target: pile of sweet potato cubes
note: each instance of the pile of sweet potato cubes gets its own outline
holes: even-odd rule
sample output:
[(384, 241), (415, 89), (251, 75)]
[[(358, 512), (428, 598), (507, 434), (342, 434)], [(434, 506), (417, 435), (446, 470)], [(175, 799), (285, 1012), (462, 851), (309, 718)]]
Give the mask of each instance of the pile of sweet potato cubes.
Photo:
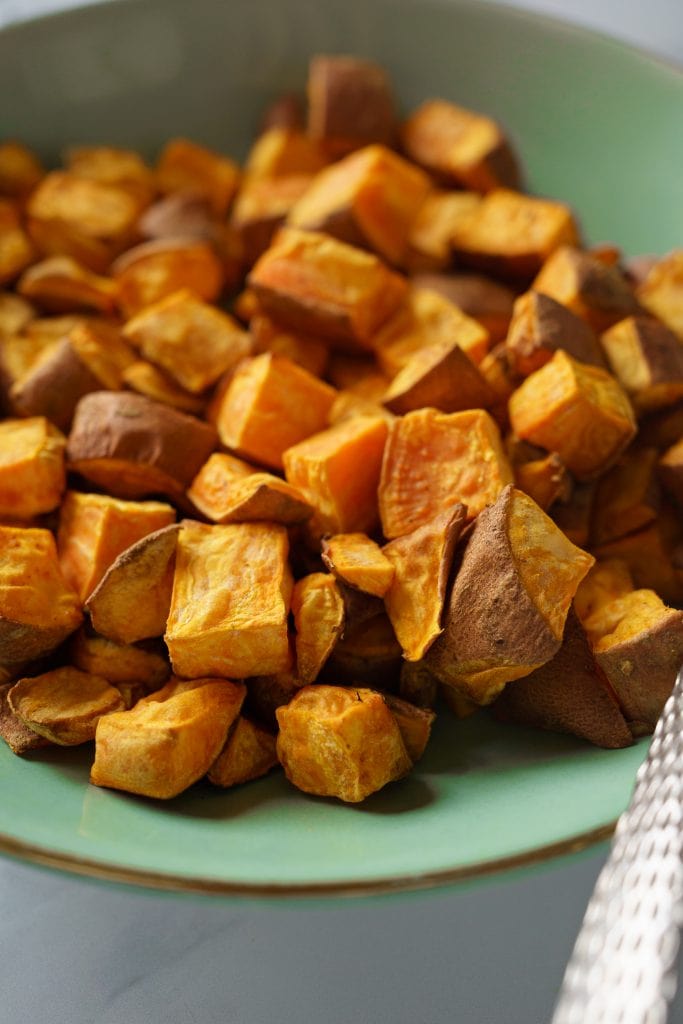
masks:
[(320, 56), (310, 63), (306, 105), (284, 96), (273, 105), (242, 169), (228, 157), (182, 138), (167, 143), (153, 169), (135, 152), (98, 145), (67, 150), (63, 169), (46, 172), (28, 148), (13, 140), (0, 145), (0, 375), (5, 417), (0, 426), (0, 734), (18, 755), (46, 744), (95, 743), (92, 783), (158, 798), (172, 797), (202, 778), (224, 788), (257, 778), (281, 763), (291, 783), (306, 792), (355, 802), (406, 774), (425, 751), (438, 698), (459, 717), (488, 704), (500, 719), (568, 732), (605, 747), (623, 746), (653, 727), (683, 659), (683, 358), (683, 252), (625, 263), (613, 245), (587, 248), (566, 204), (524, 194), (512, 146), (492, 119), (443, 100), (430, 100), (400, 121), (384, 70), (358, 58)]

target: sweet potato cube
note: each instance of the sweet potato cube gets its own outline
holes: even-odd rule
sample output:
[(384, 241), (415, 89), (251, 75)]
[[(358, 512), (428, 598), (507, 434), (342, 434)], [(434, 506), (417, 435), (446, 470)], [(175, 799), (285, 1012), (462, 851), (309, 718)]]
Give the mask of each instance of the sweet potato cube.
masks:
[(210, 768), (207, 777), (211, 783), (226, 788), (241, 784), (263, 776), (279, 764), (276, 751), (276, 739), (274, 735), (259, 725), (240, 715), (234, 724), (223, 749)]
[(124, 709), (124, 702), (119, 692), (104, 678), (86, 673), (72, 667), (63, 667), (38, 676), (19, 680), (8, 693), (8, 701), (12, 710), (27, 726), (50, 741), (63, 746), (77, 745), (94, 739), (97, 724), (101, 717)]
[(328, 419), (330, 426), (358, 416), (373, 417), (379, 416), (385, 419), (388, 423), (393, 421), (394, 417), (392, 413), (384, 407), (370, 400), (349, 391), (339, 391), (330, 412)]
[(597, 561), (591, 568), (578, 587), (574, 600), (574, 610), (583, 624), (592, 614), (611, 602), (635, 589), (631, 573), (626, 563), (619, 559), (608, 559), (604, 561)]
[(328, 159), (319, 143), (297, 128), (284, 126), (275, 126), (264, 131), (256, 140), (249, 151), (244, 167), (245, 179), (249, 185), (256, 181), (268, 180), (272, 182), (279, 179), (314, 175), (328, 163)]
[(407, 290), (407, 280), (391, 271), (374, 255), (317, 232), (306, 232), (291, 228), (282, 228), (273, 243), (253, 267), (248, 280), (263, 310), (289, 328), (325, 338), (351, 349), (369, 349), (371, 337), (398, 307)]
[(323, 231), (343, 241), (371, 249), (393, 264), (400, 264), (406, 252), (410, 228), (432, 184), (426, 174), (384, 146), (375, 144), (354, 152), (317, 174), (310, 186), (289, 213), (288, 224), (295, 228)]
[(286, 529), (277, 525), (253, 523), (212, 527), (188, 521), (179, 535), (171, 606), (165, 638), (175, 672), (183, 676), (193, 678), (208, 674), (239, 678), (285, 671), (289, 666), (289, 647), (287, 629), (292, 583), (288, 560), (288, 539)]
[(152, 171), (145, 163), (139, 153), (128, 149), (100, 145), (69, 147), (65, 154), (65, 166), (68, 171), (87, 179), (124, 188), (148, 203), (153, 198), (155, 189)]
[(321, 430), (327, 423), (328, 415), (336, 394), (332, 388), (285, 357), (265, 353), (242, 363), (235, 372), (219, 405), (216, 423), (220, 438), (224, 445), (244, 457), (277, 469), (283, 468), (283, 451)]
[(214, 523), (265, 521), (290, 526), (306, 521), (313, 513), (313, 509), (300, 492), (282, 479), (271, 474), (256, 471), (248, 464), (225, 453), (214, 453), (200, 470), (187, 493), (194, 506)]
[(117, 496), (127, 498), (158, 494), (166, 494), (175, 499), (183, 497), (186, 488), (216, 445), (217, 437), (213, 426), (140, 395), (99, 391), (87, 396), (78, 403), (67, 447), (67, 461), (70, 469)]
[(199, 415), (204, 411), (206, 403), (203, 397), (191, 394), (181, 387), (157, 367), (145, 360), (134, 359), (122, 372), (122, 379), (124, 384), (133, 391), (148, 398), (183, 412)]
[(378, 544), (363, 533), (336, 534), (324, 539), (322, 546), (322, 559), (333, 575), (348, 585), (369, 594), (379, 597), (383, 597), (391, 585), (394, 575), (394, 568), (391, 562), (386, 558)]
[(489, 349), (489, 335), (482, 326), (440, 295), (427, 289), (411, 288), (404, 301), (394, 314), (377, 333), (371, 343), (381, 368), (390, 377), (394, 377), (415, 353), (430, 345), (440, 343), (456, 343), (474, 363), (479, 363)]
[(469, 409), (490, 408), (495, 405), (497, 398), (494, 390), (456, 341), (447, 341), (445, 339), (417, 351), (409, 358), (393, 380), (383, 397), (383, 403), (393, 412), (400, 415), (414, 410), (430, 407), (445, 413), (450, 413)]
[(12, 710), (8, 701), (8, 694), (14, 683), (0, 684), (0, 736), (15, 754), (21, 755), (31, 750), (41, 748), (49, 745), (49, 740), (30, 729)]
[(510, 288), (485, 276), (471, 273), (419, 273), (412, 276), (414, 287), (428, 289), (436, 292), (456, 306), (468, 316), (480, 323), (488, 333), (493, 344), (503, 341), (507, 334), (513, 312), (515, 292)]
[[(319, 679), (354, 686), (360, 684), (387, 689), (395, 688), (402, 662), (402, 650), (389, 619), (384, 610), (371, 617), (354, 619), (348, 611), (343, 635), (338, 641)], [(361, 600), (368, 603), (371, 610), (378, 603), (380, 610), (383, 606), (380, 600), (358, 592)], [(347, 588), (348, 593), (354, 592)]]
[(282, 226), (291, 210), (307, 191), (314, 177), (309, 174), (298, 174), (285, 177), (246, 179), (233, 205), (230, 222), (240, 239), (246, 264), (251, 266), (269, 246), (278, 228)]
[(120, 390), (124, 383), (124, 372), (136, 359), (136, 353), (126, 341), (119, 328), (115, 324), (93, 320), (88, 321), (84, 320), (73, 327), (68, 336), (69, 343), (76, 356), (100, 383), (100, 385), (110, 390)]
[(239, 713), (245, 692), (244, 686), (222, 679), (205, 678), (189, 682), (171, 681), (163, 689), (140, 700), (132, 709), (102, 718), (97, 730), (95, 760), (91, 770), (91, 783), (160, 799), (173, 798), (205, 775), (224, 746), (228, 734)]
[(406, 750), (397, 721), (381, 694), (368, 689), (313, 685), (301, 689), (289, 704), (277, 710), (278, 726), (277, 753), (289, 781), (300, 790), (319, 796), (333, 796), (345, 802), (359, 802), (388, 783), (406, 774), (412, 766), (410, 757)]
[(525, 377), (539, 369), (549, 361), (558, 349), (563, 349), (577, 361), (605, 368), (605, 361), (596, 335), (587, 323), (551, 297), (531, 289), (516, 300), (508, 334), (505, 343), (510, 366), (516, 376)]
[(221, 293), (224, 277), (223, 267), (212, 246), (201, 240), (158, 239), (134, 247), (118, 258), (112, 268), (117, 303), (126, 317), (132, 317), (145, 308), (183, 289), (189, 289), (199, 299), (209, 302), (215, 302)]
[(69, 656), (72, 663), (82, 671), (102, 677), (118, 688), (126, 689), (134, 683), (140, 696), (157, 690), (169, 679), (170, 665), (162, 644), (154, 641), (137, 644), (123, 644), (98, 634), (84, 626), (76, 632), (69, 643)]
[(240, 175), (238, 166), (231, 160), (205, 147), (185, 139), (178, 138), (168, 142), (160, 155), (156, 170), (157, 185), (162, 193), (191, 192), (200, 195), (208, 200), (215, 215), (220, 218), (225, 215), (238, 187)]
[[(666, 700), (670, 694), (683, 659), (683, 612), (667, 607), (653, 591), (636, 590), (617, 599), (587, 620), (586, 627), (590, 632), (596, 661), (615, 691), (627, 719), (638, 724), (644, 723), (651, 731), (655, 726)], [(603, 628), (599, 629), (597, 619), (601, 614)]]
[(504, 487), (513, 481), (512, 470), (503, 449), (498, 428), (485, 410), (472, 410), (445, 415), (433, 409), (422, 409), (408, 414), (390, 425), (379, 488), (379, 505), (384, 537), (391, 539), (407, 534), (458, 502), (466, 505), (469, 520), (475, 518), (486, 505), (496, 501)]
[(571, 239), (563, 239), (564, 244), (551, 254), (533, 282), (534, 290), (546, 294), (568, 308), (584, 320), (597, 332), (604, 331), (617, 322), (640, 311), (633, 290), (619, 267), (607, 265), (593, 254), (574, 248)]
[(675, 334), (660, 322), (650, 317), (630, 317), (617, 323), (602, 335), (601, 342), (611, 370), (629, 396), (637, 413), (644, 414), (674, 404), (683, 397), (683, 346)]
[(175, 519), (175, 512), (169, 505), (158, 502), (125, 502), (109, 496), (68, 491), (61, 508), (58, 535), (60, 563), (65, 578), (85, 602), (116, 557), (137, 541), (149, 534), (173, 523)]
[(0, 195), (19, 200), (23, 200), (31, 193), (45, 173), (44, 169), (37, 157), (30, 149), (21, 143), (14, 140), (8, 140), (0, 143)]
[(636, 429), (634, 414), (628, 398), (617, 381), (605, 370), (577, 362), (559, 349), (547, 364), (528, 377), (512, 395), (509, 402), (510, 423), (517, 436), (550, 451), (557, 452), (565, 465), (581, 481), (601, 474), (615, 461), (634, 436)]
[(372, 532), (378, 521), (377, 491), (388, 428), (384, 418), (359, 416), (342, 422), (295, 445), (282, 453), (286, 479), (303, 493), (316, 510), (318, 524), (323, 532), (341, 533)]
[(253, 340), (255, 353), (271, 352), (275, 355), (284, 356), (316, 377), (323, 377), (328, 365), (330, 352), (329, 348), (323, 341), (297, 332), (287, 331), (275, 321), (263, 314), (258, 314), (250, 319), (249, 328)]
[(527, 494), (545, 511), (549, 508), (559, 499), (568, 494), (569, 484), (566, 468), (556, 453), (552, 453), (544, 457), (524, 462), (514, 466), (515, 486)]
[(395, 570), (393, 581), (384, 596), (385, 607), (406, 660), (416, 662), (422, 659), (431, 645), (442, 632), (442, 614), (455, 548), (465, 523), (466, 513), (464, 506), (457, 503), (410, 533), (389, 542), (382, 551)]
[(502, 186), (518, 188), (520, 176), (514, 155), (498, 124), (489, 118), (442, 99), (427, 100), (403, 124), (401, 134), (403, 146), (410, 158), (447, 183), (482, 192), (488, 192)]
[(81, 624), (82, 618), (80, 603), (77, 596), (66, 581), (60, 569), (54, 537), (49, 531), (42, 529), (29, 529), (0, 526), (0, 666), (6, 667), (28, 662), (52, 651)]
[(396, 720), (407, 752), (414, 765), (423, 755), (430, 737), (431, 728), (436, 716), (433, 711), (412, 705), (407, 701), (387, 693), (385, 700)]
[[(578, 228), (570, 209), (560, 202), (532, 197), (506, 189), (498, 189), (489, 193), (475, 210), (457, 226), (452, 238), (452, 244), (457, 258), (465, 264), (484, 271), (515, 279), (529, 279), (540, 270), (546, 260), (559, 246), (575, 244), (578, 240)], [(538, 291), (546, 291), (537, 281), (534, 286)]]
[[(451, 239), (458, 224), (480, 204), (482, 198), (475, 192), (444, 191), (432, 189), (427, 194), (418, 209), (409, 227), (407, 249), (403, 258), (404, 264), (411, 275), (439, 271), (448, 268), (452, 262)], [(459, 305), (457, 301), (446, 295), (452, 301)]]
[(28, 518), (51, 511), (59, 505), (66, 483), (64, 464), (64, 452), (66, 440), (59, 430), (43, 417), (18, 420), (9, 419), (0, 422), (0, 515), (19, 519)]
[(599, 672), (584, 630), (575, 615), (569, 611), (562, 644), (556, 655), (529, 675), (508, 685), (493, 706), (494, 716), (502, 721), (578, 736), (598, 746), (613, 749), (631, 745), (633, 738), (612, 688)]
[(143, 213), (138, 221), (137, 228), (142, 237), (152, 240), (159, 239), (209, 241), (215, 238), (218, 222), (206, 197), (194, 192), (174, 192), (153, 202)]
[(52, 256), (33, 265), (22, 274), (17, 286), (19, 293), (49, 312), (64, 313), (83, 309), (108, 314), (113, 312), (116, 287), (111, 279), (95, 274), (79, 264), (69, 256)]
[(0, 285), (14, 280), (35, 258), (34, 248), (29, 237), (23, 229), (17, 208), (12, 202), (0, 198)]
[(594, 544), (600, 544), (636, 531), (654, 522), (659, 512), (659, 489), (656, 477), (658, 453), (654, 448), (632, 447), (620, 457), (616, 465), (601, 478), (597, 487), (591, 531), (591, 539)]
[(683, 604), (683, 580), (673, 564), (673, 554), (672, 545), (662, 529), (662, 521), (657, 521), (642, 529), (590, 548), (598, 560), (619, 559), (626, 563), (632, 575), (636, 587), (653, 590), (666, 602), (674, 605)]
[(580, 582), (594, 562), (592, 556), (574, 546), (528, 496), (508, 486), (495, 504), (480, 513), (471, 532), (450, 595), (444, 630), (431, 647), (426, 658), (428, 666), (441, 682), (480, 704), (490, 703), (507, 683), (531, 673), (555, 655), (561, 643), (569, 607)]
[(638, 300), (646, 309), (657, 317), (679, 336), (683, 340), (683, 248), (672, 252), (660, 261), (656, 261), (637, 290)]
[(296, 630), (295, 643), (298, 677), (302, 686), (315, 681), (332, 651), (343, 630), (345, 618), (344, 603), (335, 579), (327, 573), (313, 573), (298, 580), (294, 585), (292, 593), (292, 611)]
[(114, 559), (86, 602), (86, 607), (95, 630), (100, 634), (120, 644), (131, 644), (138, 641), (163, 635), (170, 607), (176, 544), (179, 525), (172, 524), (149, 534), (133, 544)]
[(11, 292), (0, 292), (0, 339), (4, 340), (18, 334), (37, 314), (33, 306), (23, 298)]
[(113, 259), (134, 241), (136, 234), (136, 222), (146, 201), (118, 185), (106, 184), (63, 171), (52, 171), (44, 177), (29, 199), (27, 207), (29, 232), (37, 247), (46, 255), (68, 255), (98, 274), (105, 271)]
[(13, 412), (21, 416), (32, 417), (40, 416), (45, 417), (61, 430), (68, 431), (78, 402), (86, 395), (101, 388), (103, 383), (76, 351), (69, 338), (65, 337), (61, 340), (41, 347), (36, 356), (29, 364), (24, 374), (12, 383), (9, 393), (10, 405)]
[(370, 61), (346, 55), (317, 55), (310, 61), (307, 88), (308, 110), (307, 130), (312, 138), (323, 142), (330, 153), (337, 155), (371, 143), (390, 145), (394, 142), (397, 129), (395, 105), (391, 85), (384, 69)]

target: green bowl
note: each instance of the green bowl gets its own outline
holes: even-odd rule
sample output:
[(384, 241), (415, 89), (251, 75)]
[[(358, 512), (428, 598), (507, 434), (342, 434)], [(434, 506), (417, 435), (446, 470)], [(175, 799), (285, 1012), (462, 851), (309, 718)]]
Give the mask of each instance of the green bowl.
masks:
[[(405, 110), (427, 97), (444, 96), (494, 115), (508, 127), (523, 156), (531, 189), (569, 201), (579, 212), (588, 240), (617, 242), (628, 254), (663, 251), (683, 243), (683, 76), (680, 71), (604, 38), (514, 10), (466, 0), (231, 0), (121, 0), (12, 26), (0, 32), (0, 134), (25, 140), (53, 161), (65, 144), (106, 142), (134, 147), (152, 155), (169, 136), (184, 135), (243, 156), (265, 103), (282, 89), (302, 88), (308, 58), (315, 52), (347, 52), (374, 57), (390, 70)], [(483, 715), (465, 721), (439, 720), (428, 753), (413, 776), (354, 807), (303, 796), (276, 775), (228, 793), (200, 786), (169, 803), (155, 803), (88, 786), (89, 750), (56, 750), (20, 759), (0, 749), (0, 849), (9, 854), (97, 877), (178, 890), (251, 895), (360, 894), (445, 884), (575, 850), (608, 835), (627, 802), (645, 745), (608, 753), (567, 738), (496, 725)]]

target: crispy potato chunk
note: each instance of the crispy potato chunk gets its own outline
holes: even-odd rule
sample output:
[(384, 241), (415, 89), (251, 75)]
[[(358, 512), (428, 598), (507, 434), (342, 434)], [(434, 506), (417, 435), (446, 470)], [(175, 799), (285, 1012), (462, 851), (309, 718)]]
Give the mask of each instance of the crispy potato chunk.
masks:
[(239, 713), (245, 694), (245, 686), (223, 679), (204, 678), (188, 682), (173, 680), (162, 689), (142, 699), (132, 709), (102, 718), (96, 733), (96, 756), (91, 771), (91, 783), (159, 799), (173, 798), (204, 776), (218, 756)]
[(128, 149), (106, 146), (79, 146), (69, 148), (65, 155), (65, 165), (69, 171), (81, 177), (105, 184), (118, 186), (126, 189), (146, 203), (152, 200), (155, 190), (152, 172), (138, 153)]
[(620, 457), (616, 465), (600, 479), (597, 489), (591, 529), (591, 539), (594, 544), (601, 544), (633, 532), (651, 524), (657, 519), (660, 503), (656, 473), (658, 453), (654, 448), (632, 447)]
[(263, 776), (279, 764), (276, 749), (276, 739), (274, 735), (259, 725), (240, 715), (235, 722), (223, 749), (210, 768), (207, 777), (211, 783), (226, 788), (241, 784)]
[(184, 491), (216, 445), (216, 431), (208, 424), (140, 395), (124, 393), (97, 392), (83, 398), (78, 404), (67, 446), (67, 461), (70, 469), (115, 495), (126, 499), (164, 493), (176, 500), (184, 497)]
[(137, 645), (119, 643), (99, 635), (85, 627), (77, 631), (69, 644), (70, 658), (74, 665), (82, 671), (103, 677), (115, 687), (125, 687), (135, 684), (141, 695), (157, 690), (165, 683), (170, 674), (170, 666), (163, 647), (160, 643), (148, 642)]
[(116, 287), (110, 278), (98, 275), (79, 265), (71, 256), (52, 256), (33, 265), (22, 274), (17, 286), (19, 293), (49, 312), (64, 313), (83, 309), (108, 314), (113, 312)]
[(141, 235), (147, 239), (199, 240), (204, 241), (215, 240), (217, 222), (208, 200), (203, 196), (194, 192), (174, 192), (157, 200), (147, 208), (139, 219), (137, 227)]
[(208, 526), (186, 521), (178, 539), (172, 601), (165, 638), (175, 672), (186, 677), (199, 677), (208, 674), (239, 678), (279, 672), (288, 669), (290, 657), (287, 629), (292, 583), (288, 560), (288, 539), (285, 527), (255, 523), (221, 526)]
[(327, 425), (328, 415), (336, 394), (332, 388), (285, 357), (265, 353), (242, 363), (231, 379), (217, 409), (216, 424), (222, 443), (239, 455), (277, 469), (282, 469), (285, 450), (315, 434)]
[(254, 182), (266, 180), (271, 182), (294, 177), (313, 176), (329, 162), (320, 144), (295, 126), (277, 125), (263, 131), (253, 144), (245, 162), (245, 178), (249, 186)]
[(430, 180), (426, 174), (384, 146), (373, 144), (353, 153), (318, 173), (307, 190), (290, 211), (287, 222), (292, 227), (326, 232), (344, 242), (372, 249), (393, 264), (401, 264), (407, 250), (410, 227), (430, 189)]
[(639, 307), (630, 284), (618, 267), (606, 264), (593, 254), (574, 248), (570, 239), (563, 239), (564, 244), (551, 254), (533, 282), (534, 290), (546, 294), (568, 308), (588, 323), (595, 331), (602, 332), (623, 318), (639, 313)]
[(474, 363), (479, 363), (489, 349), (489, 335), (482, 326), (436, 292), (418, 288), (411, 288), (403, 303), (373, 339), (372, 345), (381, 368), (389, 377), (394, 377), (417, 352), (432, 344), (457, 344)]
[(512, 395), (509, 402), (510, 421), (515, 434), (549, 451), (557, 452), (565, 465), (580, 480), (586, 480), (601, 474), (612, 465), (636, 433), (635, 418), (628, 398), (616, 380), (603, 369), (576, 362), (562, 350), (558, 350), (546, 365), (528, 377)]
[(605, 361), (596, 335), (587, 323), (551, 297), (531, 289), (516, 300), (508, 334), (505, 343), (510, 367), (516, 376), (525, 377), (539, 369), (548, 362), (559, 348), (563, 349), (577, 361), (605, 368)]
[(31, 193), (45, 173), (44, 169), (37, 157), (30, 149), (21, 143), (14, 140), (8, 140), (0, 143), (0, 195), (5, 196), (18, 200), (23, 200)]
[(389, 270), (376, 256), (320, 233), (284, 228), (277, 235), (273, 243), (252, 268), (248, 281), (264, 311), (290, 328), (322, 337), (353, 350), (369, 348), (372, 337), (399, 305), (408, 288), (406, 280)]
[(44, 177), (29, 199), (27, 207), (29, 232), (38, 249), (46, 255), (67, 255), (97, 273), (105, 271), (113, 259), (135, 240), (136, 222), (146, 201), (119, 185), (107, 184), (64, 171), (52, 171)]
[(372, 532), (378, 521), (377, 490), (388, 429), (386, 421), (380, 417), (359, 416), (342, 422), (295, 445), (282, 453), (286, 479), (301, 491), (316, 511), (316, 521), (321, 531), (335, 533)]
[(68, 431), (78, 402), (86, 395), (103, 387), (102, 382), (79, 355), (67, 336), (61, 340), (43, 347), (21, 377), (14, 381), (10, 389), (10, 403), (14, 413), (28, 417), (44, 416), (61, 430)]
[(15, 683), (0, 684), (0, 736), (15, 754), (21, 755), (31, 750), (48, 746), (50, 741), (27, 726), (14, 712), (11, 708), (8, 701), (8, 694)]
[(64, 667), (30, 678), (21, 679), (9, 690), (8, 699), (11, 710), (23, 721), (25, 725), (52, 742), (64, 746), (78, 745), (94, 739), (97, 724), (101, 717), (123, 709), (124, 702), (119, 692), (104, 678), (86, 673), (72, 667)]
[[(346, 619), (343, 636), (339, 639), (321, 676), (322, 680), (351, 685), (360, 684), (388, 689), (395, 688), (401, 666), (402, 650), (389, 619), (384, 611), (380, 600), (360, 593), (360, 598), (368, 603), (366, 612), (357, 616), (353, 606), (347, 606)], [(377, 602), (379, 612), (372, 614)], [(350, 588), (346, 588), (346, 593), (353, 593)]]
[(223, 268), (212, 246), (201, 240), (158, 239), (137, 246), (127, 251), (117, 259), (112, 269), (114, 278), (113, 290), (118, 304), (126, 317), (132, 317), (143, 309), (183, 289), (189, 289), (199, 299), (209, 302), (215, 302), (221, 293), (224, 277)]
[(394, 577), (384, 596), (386, 610), (406, 659), (410, 661), (420, 661), (442, 630), (442, 614), (455, 548), (465, 523), (466, 511), (463, 505), (457, 504), (442, 512), (415, 530), (388, 543), (382, 551), (394, 569)]
[(150, 361), (159, 365), (182, 387), (194, 394), (202, 392), (249, 353), (251, 346), (249, 338), (232, 317), (198, 298), (189, 290), (181, 289), (141, 311), (125, 324), (124, 335)]
[(322, 549), (322, 559), (333, 575), (352, 587), (377, 597), (383, 597), (391, 585), (394, 578), (394, 568), (377, 543), (363, 533), (348, 533), (335, 535), (323, 540)]
[(122, 373), (122, 379), (126, 386), (139, 394), (183, 412), (199, 415), (203, 412), (206, 405), (204, 397), (191, 394), (181, 387), (156, 366), (144, 360), (135, 360), (126, 366)]
[(661, 520), (638, 531), (595, 546), (591, 550), (599, 561), (616, 558), (625, 561), (633, 575), (635, 587), (654, 590), (665, 601), (674, 605), (683, 604), (683, 580), (673, 564), (673, 554), (672, 545)]
[(638, 288), (637, 295), (640, 303), (683, 339), (683, 249), (674, 251), (659, 261), (655, 262)]
[(425, 346), (411, 356), (393, 380), (383, 398), (383, 403), (393, 412), (400, 415), (414, 410), (430, 407), (445, 413), (450, 413), (469, 409), (490, 408), (496, 403), (496, 393), (476, 366), (468, 357), (456, 341), (443, 341)]
[(407, 701), (389, 694), (384, 698), (396, 720), (407, 752), (414, 765), (423, 755), (430, 737), (431, 728), (436, 716), (433, 711), (412, 705)]
[(502, 342), (506, 337), (512, 316), (515, 297), (515, 292), (510, 288), (485, 276), (471, 273), (419, 273), (412, 277), (414, 287), (435, 291), (481, 325), (489, 333), (491, 343)]
[(397, 128), (395, 105), (391, 85), (384, 69), (370, 61), (346, 55), (316, 55), (311, 59), (307, 85), (308, 113), (307, 130), (312, 139), (321, 140), (331, 154), (337, 155), (370, 143), (392, 144), (395, 140)]
[(597, 561), (591, 568), (579, 585), (574, 600), (574, 609), (582, 623), (599, 609), (635, 589), (631, 573), (626, 563), (619, 559), (608, 559), (604, 561)]
[(316, 680), (332, 651), (344, 628), (345, 616), (344, 603), (335, 579), (326, 573), (312, 573), (295, 582), (292, 593), (292, 611), (296, 630), (295, 645), (298, 677), (301, 685), (310, 684)]
[(22, 227), (18, 210), (12, 202), (0, 198), (0, 285), (14, 280), (35, 258), (34, 249), (30, 239)]
[(495, 504), (480, 513), (470, 534), (450, 596), (444, 631), (431, 647), (425, 661), (439, 680), (480, 704), (490, 703), (507, 683), (531, 673), (555, 655), (560, 646), (569, 607), (580, 582), (594, 562), (592, 556), (574, 546), (528, 496), (508, 486)]
[(242, 244), (245, 261), (250, 267), (270, 245), (278, 228), (284, 224), (291, 210), (307, 191), (313, 179), (312, 174), (294, 174), (284, 177), (246, 178), (233, 206), (230, 223), (237, 233)]
[(552, 659), (529, 675), (508, 685), (493, 706), (494, 716), (502, 721), (575, 735), (601, 747), (614, 749), (628, 746), (633, 742), (633, 738), (612, 688), (598, 670), (586, 635), (574, 613), (570, 610), (561, 647)]
[(113, 561), (132, 544), (153, 532), (175, 522), (175, 512), (169, 505), (158, 502), (126, 502), (106, 495), (90, 494), (68, 491), (61, 508), (58, 535), (58, 545), (61, 568), (65, 578), (84, 601), (88, 598)]
[[(403, 260), (407, 270), (412, 275), (427, 274), (447, 269), (452, 262), (451, 238), (458, 224), (477, 207), (481, 200), (480, 196), (475, 192), (443, 191), (432, 188), (427, 194), (418, 209), (409, 227), (407, 250), (404, 254)], [(449, 295), (444, 295), (457, 305), (461, 305)]]
[(259, 472), (247, 463), (223, 453), (214, 453), (200, 470), (187, 493), (190, 500), (207, 518), (216, 523), (264, 521), (290, 526), (306, 521), (313, 513), (313, 509), (298, 490), (272, 474)]
[(489, 192), (502, 186), (517, 188), (520, 181), (519, 170), (513, 153), (498, 124), (489, 118), (441, 99), (425, 101), (403, 124), (401, 134), (403, 146), (410, 158), (447, 183), (481, 192)]
[(191, 192), (200, 195), (208, 200), (215, 215), (220, 218), (225, 215), (238, 187), (240, 175), (238, 166), (231, 160), (209, 149), (191, 141), (179, 138), (168, 142), (160, 155), (156, 170), (157, 184), (162, 193)]
[(263, 314), (257, 314), (250, 319), (249, 329), (252, 336), (256, 353), (268, 352), (286, 357), (316, 377), (323, 377), (328, 366), (330, 353), (329, 347), (321, 340), (284, 329), (275, 321)]
[(59, 505), (66, 483), (64, 464), (64, 452), (66, 440), (59, 430), (42, 416), (20, 420), (8, 419), (0, 422), (0, 515), (19, 519), (30, 518), (53, 510)]
[(147, 535), (119, 554), (109, 566), (85, 603), (95, 631), (119, 644), (131, 644), (145, 639), (162, 636), (165, 630), (171, 601), (175, 553), (179, 524), (172, 524)]
[(381, 694), (367, 689), (314, 685), (301, 689), (290, 703), (276, 712), (279, 728), (276, 752), (290, 782), (305, 792), (320, 796), (333, 796), (345, 802), (359, 802), (388, 783), (406, 774), (411, 769), (411, 760), (404, 744), (398, 723)]
[(675, 334), (652, 317), (630, 317), (617, 323), (602, 335), (601, 340), (611, 370), (629, 396), (638, 414), (651, 412), (678, 402), (683, 396), (683, 346)]
[(567, 495), (570, 486), (566, 469), (557, 453), (552, 453), (544, 457), (523, 462), (514, 466), (515, 486), (527, 494), (545, 511), (549, 508), (559, 499)]
[(0, 340), (4, 340), (17, 334), (37, 315), (36, 311), (30, 303), (21, 297), (11, 292), (0, 292)]
[(0, 526), (0, 665), (6, 667), (31, 661), (53, 650), (81, 624), (82, 614), (78, 597), (67, 583), (60, 569), (54, 537), (48, 530)]
[[(563, 203), (528, 196), (506, 189), (498, 189), (488, 194), (470, 216), (457, 226), (452, 238), (453, 247), (457, 258), (469, 266), (506, 277), (529, 279), (540, 270), (546, 260), (559, 246), (575, 244), (578, 240), (578, 228), (570, 209)], [(546, 291), (537, 280), (534, 285), (538, 291)]]
[(407, 534), (457, 502), (467, 505), (468, 518), (472, 519), (487, 505), (496, 500), (506, 484), (513, 481), (512, 470), (503, 449), (497, 425), (483, 409), (444, 414), (432, 409), (422, 409), (410, 413), (391, 424), (383, 461), (379, 492), (379, 504), (383, 533), (389, 540)]

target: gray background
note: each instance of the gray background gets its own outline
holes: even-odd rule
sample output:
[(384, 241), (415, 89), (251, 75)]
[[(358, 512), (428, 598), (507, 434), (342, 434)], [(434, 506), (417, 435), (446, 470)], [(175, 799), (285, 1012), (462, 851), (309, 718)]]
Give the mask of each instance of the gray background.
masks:
[[(389, 1024), (539, 1024), (547, 1020), (587, 901), (607, 851), (602, 846), (580, 856), (554, 862), (531, 872), (503, 876), (466, 888), (365, 901), (291, 906), (167, 896), (108, 887), (0, 860), (0, 1022), (25, 1021), (34, 1024), (343, 1024), (358, 1022)], [(554, 14), (630, 41), (683, 63), (683, 0), (525, 0), (517, 5)], [(46, 11), (67, 5), (54, 0), (0, 0), (0, 25), (31, 11)], [(683, 1024), (683, 999), (672, 1010), (671, 1021)]]

